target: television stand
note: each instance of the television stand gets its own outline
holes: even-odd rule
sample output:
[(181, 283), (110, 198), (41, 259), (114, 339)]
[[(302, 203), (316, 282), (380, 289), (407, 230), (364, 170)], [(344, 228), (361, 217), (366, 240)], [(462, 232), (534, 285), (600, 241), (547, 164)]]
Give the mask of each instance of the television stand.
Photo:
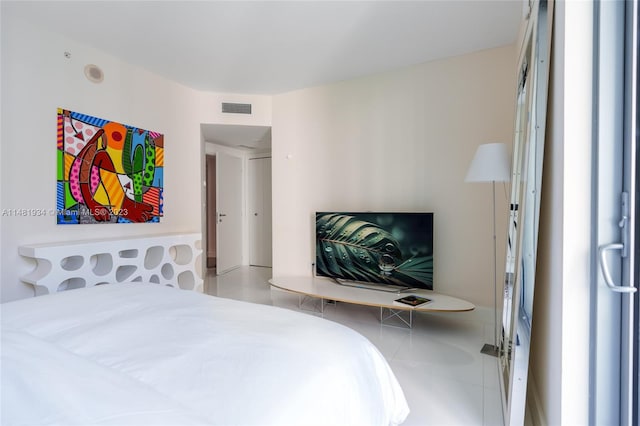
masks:
[[(413, 289), (411, 293), (431, 299), (428, 303), (416, 306), (411, 306), (399, 303), (395, 301), (398, 297), (398, 293), (393, 293), (337, 284), (332, 279), (315, 277), (281, 277), (269, 279), (271, 286), (279, 289), (297, 293), (299, 298), (308, 297), (320, 299), (322, 309), (319, 313), (324, 314), (323, 309), (325, 301), (334, 301), (360, 305), (380, 307), (380, 322), (385, 325), (385, 320), (397, 316), (404, 311), (410, 316), (408, 321), (402, 320), (410, 329), (412, 325), (412, 316), (414, 311), (425, 312), (459, 312), (475, 310), (475, 306), (468, 301), (422, 289)], [(386, 309), (392, 315), (383, 316)]]
[(338, 278), (333, 278), (334, 281), (340, 285), (364, 289), (387, 292), (389, 293), (400, 294), (408, 292), (412, 292), (418, 290), (417, 288), (412, 288), (403, 286), (395, 285), (391, 285), (379, 283), (350, 280)]

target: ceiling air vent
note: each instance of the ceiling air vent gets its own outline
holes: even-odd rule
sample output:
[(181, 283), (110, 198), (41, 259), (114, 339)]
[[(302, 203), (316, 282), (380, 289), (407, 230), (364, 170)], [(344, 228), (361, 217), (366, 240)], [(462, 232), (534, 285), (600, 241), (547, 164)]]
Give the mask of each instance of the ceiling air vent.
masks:
[(222, 102), (222, 113), (226, 113), (247, 114), (252, 114), (252, 104), (232, 103), (228, 103)]

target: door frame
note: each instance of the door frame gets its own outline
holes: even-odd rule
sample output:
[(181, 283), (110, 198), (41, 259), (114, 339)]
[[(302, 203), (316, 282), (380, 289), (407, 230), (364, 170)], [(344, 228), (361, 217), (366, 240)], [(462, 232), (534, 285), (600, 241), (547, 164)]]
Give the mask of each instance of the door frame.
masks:
[[(203, 252), (201, 256), (203, 261), (200, 262), (201, 274), (204, 279), (207, 275), (206, 255), (207, 251), (206, 230), (207, 225), (206, 184), (206, 155), (214, 155), (218, 152), (222, 152), (241, 157), (243, 166), (242, 185), (243, 197), (242, 195), (244, 219), (242, 223), (242, 238), (243, 244), (242, 265), (248, 264), (248, 221), (246, 213), (248, 192), (247, 185), (247, 162), (249, 158), (264, 156), (272, 157), (271, 150), (264, 152), (251, 152), (229, 147), (205, 140), (201, 129), (200, 136), (201, 141), (200, 160), (201, 218), (201, 248)], [(206, 149), (209, 145), (209, 150)]]
[[(202, 198), (201, 209), (201, 230), (203, 236), (201, 246), (203, 253), (202, 255), (203, 259), (201, 268), (204, 278), (207, 274), (206, 256), (208, 249), (208, 244), (206, 231), (209, 224), (207, 222), (207, 205), (206, 200), (207, 192), (206, 183), (207, 179), (206, 172), (206, 160), (207, 156), (216, 156), (217, 162), (220, 154), (225, 154), (230, 156), (239, 158), (241, 162), (241, 198), (242, 202), (241, 211), (241, 240), (242, 244), (241, 265), (246, 264), (246, 233), (246, 155), (240, 150), (220, 145), (206, 141), (201, 137), (201, 194)], [(216, 185), (216, 203), (218, 203), (218, 190), (220, 183), (217, 178)], [(229, 271), (221, 271), (216, 267), (216, 275)], [(220, 247), (216, 247), (216, 253), (219, 258)], [(217, 230), (217, 236), (216, 241), (220, 238)]]

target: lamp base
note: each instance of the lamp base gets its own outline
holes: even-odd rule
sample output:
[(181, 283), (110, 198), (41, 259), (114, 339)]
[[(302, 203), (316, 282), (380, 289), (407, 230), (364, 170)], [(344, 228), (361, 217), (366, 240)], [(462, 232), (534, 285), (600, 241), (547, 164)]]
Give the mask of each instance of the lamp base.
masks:
[(493, 345), (487, 344), (486, 344), (481, 348), (481, 353), (492, 356), (497, 357), (499, 356), (499, 348)]

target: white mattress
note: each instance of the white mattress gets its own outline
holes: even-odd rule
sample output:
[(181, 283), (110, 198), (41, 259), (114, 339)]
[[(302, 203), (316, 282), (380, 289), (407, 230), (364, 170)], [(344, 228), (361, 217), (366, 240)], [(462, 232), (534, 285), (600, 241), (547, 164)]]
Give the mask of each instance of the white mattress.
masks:
[(372, 344), (353, 330), (319, 318), (283, 309), (213, 297), (152, 284), (131, 283), (98, 286), (2, 304), (1, 425), (182, 425), (205, 424), (304, 425), (384, 425), (402, 423), (409, 411), (402, 390), (384, 358)]

